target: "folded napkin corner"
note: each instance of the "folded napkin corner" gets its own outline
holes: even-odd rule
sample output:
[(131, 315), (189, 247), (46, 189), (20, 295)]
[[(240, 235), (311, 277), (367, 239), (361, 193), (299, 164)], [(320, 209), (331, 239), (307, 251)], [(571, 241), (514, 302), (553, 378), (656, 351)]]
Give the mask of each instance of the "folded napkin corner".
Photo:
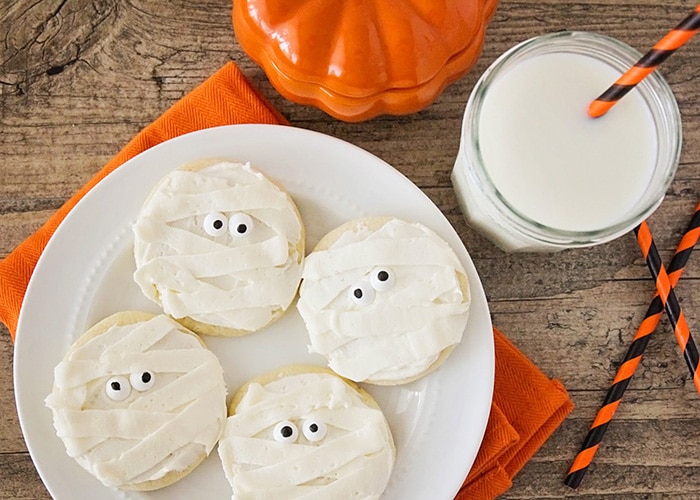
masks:
[(490, 500), (503, 493), (511, 487), (513, 479), (574, 408), (565, 387), (557, 380), (549, 378), (542, 372), (498, 330), (494, 328), (496, 363), (492, 408), (483, 441), (471, 470), (455, 500)]

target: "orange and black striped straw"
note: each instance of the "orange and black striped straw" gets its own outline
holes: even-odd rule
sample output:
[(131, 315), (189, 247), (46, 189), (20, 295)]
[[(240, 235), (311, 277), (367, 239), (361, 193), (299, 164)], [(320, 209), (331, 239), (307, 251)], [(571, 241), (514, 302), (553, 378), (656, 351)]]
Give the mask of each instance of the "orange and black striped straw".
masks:
[(595, 100), (589, 106), (588, 111), (589, 117), (596, 118), (602, 116), (623, 97), (653, 71), (674, 52), (688, 42), (700, 29), (700, 3), (690, 15), (689, 15), (667, 34), (633, 66)]
[(697, 347), (692, 336), (684, 314), (681, 308), (669, 277), (659, 255), (647, 222), (643, 221), (635, 230), (638, 242), (646, 261), (647, 265), (655, 280), (657, 292), (664, 304), (667, 316), (674, 330), (675, 335), (689, 369), (694, 385), (700, 395), (700, 358)]
[[(652, 301), (615, 376), (612, 384), (585, 438), (584, 442), (569, 471), (565, 481), (568, 486), (575, 488), (579, 486), (599, 447), (603, 437), (617, 409), (631, 379), (641, 360), (651, 335), (656, 328), (664, 311), (664, 303), (657, 292)], [(700, 237), (700, 203), (699, 203), (668, 267), (668, 279), (673, 287), (677, 284), (696, 243)]]

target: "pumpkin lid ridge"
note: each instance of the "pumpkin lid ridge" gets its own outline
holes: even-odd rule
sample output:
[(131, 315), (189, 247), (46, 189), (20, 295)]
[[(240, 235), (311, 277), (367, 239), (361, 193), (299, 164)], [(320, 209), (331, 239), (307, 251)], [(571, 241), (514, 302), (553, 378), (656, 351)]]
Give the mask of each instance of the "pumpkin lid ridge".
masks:
[[(438, 4), (431, 0), (403, 0), (400, 9), (393, 1), (391, 7), (381, 0), (332, 1), (292, 0), (296, 8), (295, 15), (289, 15), (291, 8), (281, 15), (265, 20), (265, 29), (261, 28), (262, 21), (251, 16), (251, 11), (261, 16), (267, 12), (265, 7), (276, 0), (235, 0), (233, 10), (234, 30), (242, 48), (267, 74), (278, 73), (273, 82), (278, 91), (293, 101), (316, 104), (322, 101), (330, 108), (334, 98), (345, 100), (375, 100), (383, 93), (408, 95), (412, 92), (423, 94), (431, 87), (438, 93), (429, 99), (421, 95), (419, 102), (432, 102), (443, 89), (473, 66), (481, 52), (487, 26), (497, 6), (497, 0), (448, 0)], [(415, 99), (405, 106), (394, 97), (383, 100), (394, 104), (385, 106), (382, 112), (403, 113), (416, 108)], [(343, 120), (343, 113), (335, 113)]]

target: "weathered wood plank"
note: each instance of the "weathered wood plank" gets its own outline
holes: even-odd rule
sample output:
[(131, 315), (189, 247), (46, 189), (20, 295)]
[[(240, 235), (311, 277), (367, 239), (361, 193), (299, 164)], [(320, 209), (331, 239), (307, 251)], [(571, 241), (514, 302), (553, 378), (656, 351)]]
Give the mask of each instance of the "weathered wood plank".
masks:
[(28, 453), (0, 454), (0, 498), (23, 500), (25, 499), (30, 500), (50, 499), (51, 497), (36, 473), (34, 466)]

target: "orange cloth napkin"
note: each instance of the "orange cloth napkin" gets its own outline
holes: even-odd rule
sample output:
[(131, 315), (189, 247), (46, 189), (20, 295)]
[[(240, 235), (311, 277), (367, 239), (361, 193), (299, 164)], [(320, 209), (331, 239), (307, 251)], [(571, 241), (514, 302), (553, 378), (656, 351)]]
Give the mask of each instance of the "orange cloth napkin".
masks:
[[(80, 190), (61, 207), (40, 229), (30, 236), (0, 263), (0, 319), (8, 328), (14, 341), (19, 313), (28, 282), (39, 257), (49, 239), (59, 224), (81, 197), (110, 172), (135, 155), (161, 142), (189, 132), (222, 125), (250, 123), (287, 124), (286, 120), (259, 95), (233, 63), (229, 63), (182, 99), (142, 131)], [(561, 384), (548, 378), (507, 340), (499, 331), (495, 330), (496, 369), (494, 401), (484, 440), (473, 467), (457, 497), (460, 500), (483, 500), (493, 498), (510, 488), (512, 478), (531, 457), (571, 410), (573, 406)]]
[(512, 479), (530, 459), (571, 411), (574, 407), (563, 385), (557, 381), (548, 378), (498, 330), (494, 327), (495, 353), (495, 369), (494, 392), (491, 412), (482, 444), (471, 470), (457, 496), (456, 500), (493, 499), (512, 486)]

